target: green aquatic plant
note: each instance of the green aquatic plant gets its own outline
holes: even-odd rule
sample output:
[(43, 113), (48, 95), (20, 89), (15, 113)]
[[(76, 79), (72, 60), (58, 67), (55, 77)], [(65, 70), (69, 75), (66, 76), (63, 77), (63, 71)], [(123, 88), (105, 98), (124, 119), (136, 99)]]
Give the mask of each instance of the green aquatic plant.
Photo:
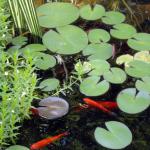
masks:
[(7, 19), (10, 17), (10, 14), (7, 8), (7, 1), (5, 0), (1, 0), (0, 3), (0, 50), (5, 49), (6, 45), (8, 44), (10, 39), (11, 39), (11, 35), (10, 33), (11, 29), (11, 25), (9, 24), (12, 22)]
[(41, 31), (37, 17), (33, 0), (25, 0), (27, 1), (21, 0), (8, 0), (11, 13), (14, 21), (15, 27), (16, 30), (19, 31), (20, 34), (24, 33), (24, 32), (29, 30), (32, 35), (36, 37), (33, 37), (36, 39), (37, 37), (41, 37), (42, 35)]
[(33, 58), (29, 55), (27, 59), (21, 58), (18, 55), (18, 53), (14, 53), (14, 55), (9, 55), (9, 54), (5, 52), (1, 52), (0, 55), (0, 85), (0, 137), (0, 145), (2, 146), (6, 145), (10, 142), (16, 143), (15, 142), (16, 137), (17, 139), (18, 131), (19, 127), (23, 120), (29, 118), (29, 110), (31, 106), (31, 103), (34, 98), (34, 91), (36, 87), (37, 79), (36, 75), (32, 72), (36, 69), (33, 66), (33, 62), (34, 62)]
[(105, 124), (108, 130), (105, 129), (100, 127), (97, 127), (94, 133), (95, 138), (98, 143), (107, 148), (112, 149), (122, 149), (129, 145), (132, 141), (132, 134), (130, 130), (127, 126), (120, 122), (114, 121), (108, 121), (110, 122), (106, 122)]
[(14, 145), (9, 147), (5, 150), (28, 150), (30, 149), (24, 146), (18, 145)]

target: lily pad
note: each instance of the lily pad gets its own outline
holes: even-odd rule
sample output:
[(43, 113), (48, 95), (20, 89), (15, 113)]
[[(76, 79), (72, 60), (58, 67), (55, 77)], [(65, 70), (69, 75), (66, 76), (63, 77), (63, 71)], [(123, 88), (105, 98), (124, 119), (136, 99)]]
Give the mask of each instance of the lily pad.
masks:
[(28, 150), (30, 149), (24, 146), (18, 145), (14, 145), (9, 147), (5, 150)]
[(104, 16), (102, 18), (102, 22), (106, 24), (111, 25), (119, 24), (125, 21), (125, 15), (119, 12), (115, 11), (110, 11), (106, 12)]
[(145, 62), (149, 62), (150, 64), (150, 55), (149, 51), (139, 51), (141, 52), (137, 52), (134, 56), (135, 61), (136, 60), (140, 60)]
[(150, 93), (150, 77), (144, 77), (140, 80), (137, 80), (135, 85), (138, 90), (140, 91), (144, 91)]
[(80, 85), (80, 92), (86, 95), (87, 96), (97, 96), (101, 95), (105, 93), (109, 90), (109, 84), (106, 80), (100, 81), (100, 77), (94, 76), (90, 76), (92, 77), (89, 77), (83, 80), (83, 81)]
[(35, 58), (36, 56), (35, 65), (36, 67), (43, 70), (46, 70), (55, 66), (56, 64), (56, 59), (52, 56), (51, 55), (39, 52), (35, 52), (37, 53), (34, 53)]
[(112, 55), (112, 45), (111, 45), (107, 43), (102, 43), (100, 44), (89, 44), (83, 51), (83, 55), (85, 56), (89, 56), (88, 58), (89, 60), (98, 59), (106, 60), (110, 58)]
[(75, 72), (76, 70), (77, 74), (82, 75), (87, 73), (92, 70), (92, 67), (90, 63), (89, 62), (85, 62), (81, 63), (81, 61), (80, 61), (76, 63), (75, 66)]
[(114, 25), (113, 28), (115, 29), (111, 29), (110, 32), (113, 37), (119, 39), (127, 39), (132, 38), (136, 33), (136, 29), (132, 26), (128, 24), (122, 23), (120, 24)]
[(80, 28), (76, 26), (72, 25), (68, 25), (66, 26), (57, 28), (57, 32), (52, 30), (48, 31), (43, 37), (43, 42), (46, 47), (50, 50), (55, 53), (64, 54), (74, 54), (79, 52), (87, 46), (88, 42), (88, 38), (86, 33)]
[(122, 149), (128, 146), (132, 141), (132, 134), (129, 128), (124, 124), (120, 122), (114, 121), (108, 121), (110, 122), (106, 122), (105, 124), (108, 130), (105, 129), (100, 127), (97, 127), (94, 133), (95, 138), (98, 143), (105, 147), (109, 149)]
[(57, 97), (47, 97), (49, 98), (42, 99), (39, 103), (40, 106), (44, 106), (42, 107), (38, 107), (37, 109), (40, 116), (46, 119), (56, 119), (61, 117), (67, 114), (69, 110), (69, 105), (67, 101), (61, 98)]
[(82, 6), (80, 9), (80, 15), (83, 19), (88, 20), (97, 20), (101, 18), (105, 13), (105, 8), (101, 5), (96, 4), (93, 9), (90, 5), (88, 5)]
[(139, 90), (138, 94), (135, 88), (129, 88), (124, 90), (123, 90), (118, 94), (117, 98), (117, 102), (118, 106), (122, 111), (130, 114), (134, 114), (139, 113), (143, 111), (149, 107), (150, 105), (150, 96), (148, 92), (140, 91)]
[(125, 66), (128, 66), (128, 63), (132, 61), (133, 61), (134, 57), (128, 54), (124, 54), (126, 55), (122, 55), (118, 57), (117, 56), (116, 63), (119, 65), (125, 64)]
[(27, 37), (22, 36), (18, 36), (14, 38), (13, 37), (12, 41), (11, 41), (14, 46), (22, 46), (26, 44), (27, 44), (27, 39), (28, 41)]
[(122, 69), (115, 67), (114, 67), (109, 70), (103, 73), (105, 74), (103, 75), (105, 80), (110, 82), (111, 83), (118, 84), (123, 83), (126, 79), (126, 74)]
[(91, 29), (88, 35), (89, 40), (91, 43), (95, 43), (108, 42), (110, 40), (110, 36), (108, 32), (106, 30), (100, 29), (93, 29), (92, 31)]
[(46, 79), (41, 82), (39, 86), (42, 91), (52, 91), (56, 89), (59, 85), (59, 80), (54, 78), (49, 78), (51, 79)]
[(22, 53), (25, 53), (23, 54), (28, 53), (41, 52), (46, 51), (46, 47), (44, 45), (40, 44), (30, 44), (21, 49)]
[(76, 20), (78, 19), (79, 15), (79, 11), (77, 7), (70, 3), (58, 2), (54, 2), (52, 3), (47, 3), (37, 8), (37, 14), (40, 26), (48, 28), (54, 28), (60, 26), (64, 26), (70, 24)]
[(125, 66), (125, 70), (127, 74), (133, 77), (141, 78), (146, 76), (150, 76), (150, 63), (149, 63), (142, 61), (136, 60), (134, 60), (130, 62), (129, 61), (128, 66)]
[(92, 60), (88, 62), (91, 64), (92, 71), (90, 73), (89, 71), (89, 75), (94, 76), (92, 75), (99, 76), (105, 74), (103, 73), (109, 70), (110, 66), (110, 65), (107, 61), (103, 60)]
[(146, 33), (139, 33), (135, 34), (132, 38), (127, 41), (128, 46), (135, 50), (140, 51), (146, 51), (144, 50), (150, 51), (150, 34)]

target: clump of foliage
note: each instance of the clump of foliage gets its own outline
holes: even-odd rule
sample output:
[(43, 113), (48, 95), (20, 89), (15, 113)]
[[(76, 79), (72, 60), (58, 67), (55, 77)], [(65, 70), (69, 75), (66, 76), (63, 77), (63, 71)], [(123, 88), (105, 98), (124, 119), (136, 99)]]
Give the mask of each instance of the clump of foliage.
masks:
[(35, 68), (34, 69), (33, 64), (34, 60), (29, 55), (26, 60), (22, 57), (19, 57), (18, 53), (17, 52), (12, 55), (9, 55), (9, 54), (5, 52), (1, 52), (0, 55), (0, 145), (3, 146), (11, 142), (15, 143), (15, 138), (16, 138), (18, 134), (18, 130), (20, 126), (18, 123), (21, 123), (25, 118), (29, 118), (29, 110), (31, 106), (31, 103), (34, 97), (33, 91), (34, 92), (37, 81), (37, 77), (36, 76), (33, 72)]
[(7, 8), (7, 1), (5, 0), (1, 0), (0, 3), (0, 50), (5, 48), (5, 47), (8, 42), (10, 37), (11, 37), (9, 33), (10, 31), (9, 27), (10, 21), (8, 21), (8, 17), (10, 16), (9, 12)]

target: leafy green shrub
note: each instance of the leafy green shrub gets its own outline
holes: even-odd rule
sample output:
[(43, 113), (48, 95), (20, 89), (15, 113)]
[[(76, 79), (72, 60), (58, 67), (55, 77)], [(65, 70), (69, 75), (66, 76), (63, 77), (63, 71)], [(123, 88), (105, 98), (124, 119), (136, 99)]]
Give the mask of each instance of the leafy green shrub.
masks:
[(17, 131), (20, 126), (21, 125), (17, 123), (21, 123), (25, 118), (29, 118), (29, 110), (31, 106), (31, 101), (33, 100), (34, 96), (33, 92), (34, 92), (37, 80), (36, 76), (33, 72), (35, 68), (34, 69), (33, 64), (34, 60), (29, 56), (25, 59), (20, 57), (19, 58), (17, 53), (12, 54), (14, 55), (9, 55), (8, 53), (2, 52), (0, 54), (0, 145), (3, 146), (10, 142), (11, 142), (15, 143), (15, 139), (18, 134), (18, 131)]

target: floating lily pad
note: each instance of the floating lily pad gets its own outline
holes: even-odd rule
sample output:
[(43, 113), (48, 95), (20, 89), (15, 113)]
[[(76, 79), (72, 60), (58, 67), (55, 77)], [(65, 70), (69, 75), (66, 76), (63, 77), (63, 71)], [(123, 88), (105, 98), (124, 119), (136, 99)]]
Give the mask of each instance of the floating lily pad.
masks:
[(22, 36), (18, 36), (14, 38), (13, 37), (12, 41), (11, 41), (14, 46), (22, 46), (26, 44), (27, 44), (27, 39), (28, 41), (27, 37)]
[(118, 57), (117, 56), (116, 63), (119, 65), (125, 64), (125, 66), (127, 66), (129, 62), (133, 61), (134, 58), (132, 58), (134, 57), (128, 54), (124, 54), (126, 55), (122, 55)]
[(95, 43), (108, 42), (110, 40), (110, 36), (108, 32), (102, 29), (93, 29), (92, 31), (91, 29), (88, 35), (89, 40), (91, 43)]
[(83, 51), (83, 55), (85, 56), (89, 56), (88, 59), (90, 60), (97, 59), (101, 59), (105, 60), (109, 59), (112, 55), (112, 45), (111, 45), (107, 43), (103, 43), (99, 44), (89, 44)]
[(87, 96), (97, 96), (101, 95), (105, 93), (109, 90), (109, 84), (106, 80), (100, 81), (100, 77), (94, 76), (90, 76), (92, 77), (89, 77), (83, 80), (83, 81), (80, 85), (80, 89), (81, 93), (85, 94)]
[(104, 78), (105, 80), (110, 82), (111, 83), (118, 84), (123, 83), (126, 79), (126, 74), (123, 70), (119, 68), (114, 67), (109, 70), (105, 72), (104, 73)]
[(135, 61), (136, 60), (140, 60), (145, 62), (149, 62), (150, 64), (150, 55), (149, 51), (139, 51), (141, 52), (137, 52), (134, 56)]
[(112, 36), (118, 39), (128, 39), (133, 37), (136, 33), (136, 29), (132, 26), (128, 24), (122, 23), (123, 24), (118, 24), (112, 27), (115, 29), (111, 29), (110, 33), (111, 33)]
[(132, 141), (132, 134), (130, 130), (127, 126), (120, 122), (114, 121), (108, 121), (110, 122), (106, 122), (105, 124), (108, 130), (105, 129), (100, 127), (97, 127), (94, 133), (95, 138), (98, 143), (103, 146), (109, 149), (122, 149), (129, 145)]
[(56, 64), (56, 59), (52, 56), (51, 55), (39, 52), (35, 52), (37, 53), (34, 53), (34, 57), (36, 57), (35, 64), (36, 67), (43, 70), (46, 70), (55, 66)]
[(49, 98), (42, 99), (39, 103), (40, 106), (45, 106), (43, 107), (38, 107), (37, 109), (40, 116), (46, 119), (56, 119), (61, 117), (67, 114), (69, 110), (69, 105), (67, 101), (61, 98), (57, 97), (47, 97)]
[(135, 50), (140, 51), (146, 51), (144, 50), (150, 51), (150, 34), (146, 33), (139, 33), (135, 34), (132, 38), (127, 41), (128, 46)]
[(79, 16), (79, 12), (78, 8), (73, 5), (74, 4), (68, 3), (58, 2), (54, 2), (52, 3), (47, 3), (37, 8), (37, 14), (39, 22), (39, 23), (42, 27), (51, 28), (57, 27), (60, 26), (64, 26), (70, 24), (76, 20), (77, 20)]
[(105, 13), (104, 17), (102, 17), (102, 22), (109, 25), (113, 25), (123, 23), (121, 22), (125, 21), (125, 15), (119, 12), (115, 11), (109, 11)]
[(40, 44), (30, 44), (28, 45), (21, 49), (23, 50), (20, 50), (24, 53), (28, 53), (37, 52), (41, 52), (46, 51), (46, 47), (44, 45)]
[(135, 85), (138, 90), (140, 91), (144, 91), (150, 93), (150, 77), (144, 77), (140, 80), (137, 80)]
[(75, 64), (75, 72), (76, 70), (78, 74), (81, 75), (88, 73), (92, 68), (91, 64), (88, 62), (83, 62), (82, 64), (80, 60), (79, 62)]
[(30, 149), (24, 146), (18, 145), (14, 145), (9, 147), (5, 150), (28, 150)]
[(123, 90), (118, 94), (117, 99), (117, 103), (119, 108), (123, 111), (130, 114), (134, 114), (139, 113), (143, 111), (149, 107), (150, 105), (150, 96), (148, 92), (140, 91), (139, 90), (138, 94), (135, 88), (129, 88), (124, 90)]
[(83, 19), (88, 20), (97, 20), (101, 18), (105, 13), (105, 8), (101, 5), (96, 4), (93, 9), (90, 5), (86, 5), (80, 8), (80, 15)]
[(150, 76), (150, 63), (147, 63), (143, 61), (135, 60), (130, 62), (129, 61), (128, 66), (125, 67), (125, 70), (127, 74), (133, 77), (141, 78), (146, 76)]
[(104, 74), (104, 72), (108, 71), (110, 67), (110, 65), (107, 61), (103, 60), (92, 60), (88, 62), (91, 64), (92, 71), (88, 73), (90, 74), (89, 75), (93, 76), (94, 75), (99, 76)]
[(47, 79), (41, 82), (39, 86), (42, 91), (52, 91), (56, 89), (59, 85), (59, 80), (54, 78), (50, 78), (52, 79)]
[(84, 48), (87, 46), (88, 42), (87, 34), (80, 28), (76, 26), (72, 25), (68, 25), (66, 26), (57, 28), (57, 32), (52, 30), (48, 31), (43, 37), (43, 42), (46, 47), (50, 50), (55, 53), (64, 54), (74, 54), (79, 52)]

